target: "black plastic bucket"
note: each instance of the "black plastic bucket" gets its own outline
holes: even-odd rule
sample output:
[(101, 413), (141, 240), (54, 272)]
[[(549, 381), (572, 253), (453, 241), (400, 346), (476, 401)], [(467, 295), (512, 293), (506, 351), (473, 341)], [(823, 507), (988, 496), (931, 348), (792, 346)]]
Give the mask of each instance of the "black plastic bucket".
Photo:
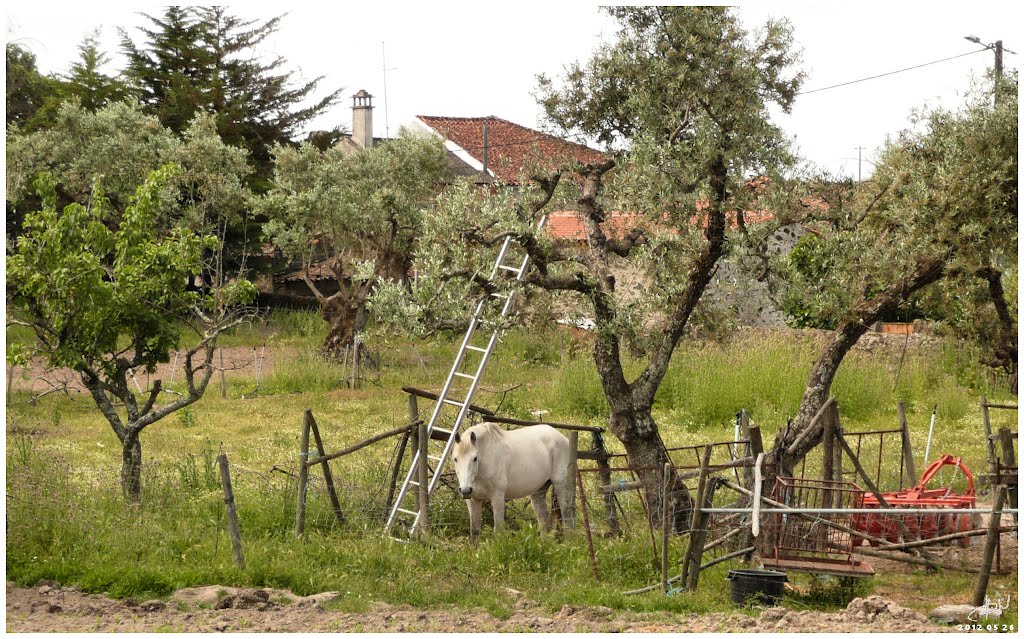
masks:
[(788, 580), (785, 573), (767, 570), (730, 570), (727, 576), (727, 580), (731, 581), (731, 600), (737, 604), (756, 603), (768, 605), (774, 605), (783, 593), (785, 584)]

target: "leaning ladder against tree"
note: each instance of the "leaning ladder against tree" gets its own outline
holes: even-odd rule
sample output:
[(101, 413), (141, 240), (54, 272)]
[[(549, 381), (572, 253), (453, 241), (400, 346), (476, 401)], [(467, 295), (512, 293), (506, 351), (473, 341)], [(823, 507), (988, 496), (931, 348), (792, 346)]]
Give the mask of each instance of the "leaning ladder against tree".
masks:
[[(511, 312), (516, 289), (512, 287), (500, 293), (496, 285), (506, 273), (513, 274), (515, 282), (521, 282), (529, 264), (529, 253), (525, 254), (517, 267), (506, 263), (513, 245), (513, 237), (509, 234), (502, 243), (489, 277), (485, 283), (477, 281), (488, 292), (477, 303), (451, 369), (437, 400), (426, 428), (426, 438), (428, 447), (433, 431), (446, 432), (437, 427), (447, 415), (446, 407), (451, 406), (456, 412), (440, 455), (436, 456), (428, 454), (424, 460), (422, 451), (430, 449), (422, 445), (414, 454), (407, 474), (386, 522), (385, 531), (389, 533), (401, 516), (409, 520), (408, 529), (410, 537), (414, 536), (420, 521), (420, 509), (403, 507), (405, 500), (415, 498), (419, 491), (421, 477), (427, 477), (427, 495), (432, 494), (438, 483), (441, 473), (455, 441), (460, 425), (466, 416), (490, 356), (504, 327), (503, 321)], [(473, 339), (484, 320), (489, 305), (501, 303), (500, 316), (484, 347), (474, 343)], [(479, 361), (473, 374), (462, 372), (468, 353), (479, 354)], [(460, 401), (450, 396), (462, 394), (453, 387), (459, 379), (469, 380), (469, 387)], [(548, 217), (543, 214), (535, 226), (538, 231), (544, 226)], [(421, 474), (419, 464), (426, 464), (427, 473)], [(417, 490), (409, 492), (413, 485)], [(429, 462), (435, 463), (432, 470)]]

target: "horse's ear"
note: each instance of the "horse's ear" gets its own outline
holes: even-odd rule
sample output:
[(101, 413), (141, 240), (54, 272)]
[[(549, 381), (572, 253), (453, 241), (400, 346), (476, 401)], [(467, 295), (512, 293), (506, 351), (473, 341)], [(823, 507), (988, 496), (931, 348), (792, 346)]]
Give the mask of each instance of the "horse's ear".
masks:
[(476, 434), (475, 432), (471, 432), (471, 442), (472, 444), (476, 444)]
[(455, 443), (460, 443), (461, 439), (461, 437), (459, 433), (456, 433), (455, 436), (455, 440), (454, 438)]

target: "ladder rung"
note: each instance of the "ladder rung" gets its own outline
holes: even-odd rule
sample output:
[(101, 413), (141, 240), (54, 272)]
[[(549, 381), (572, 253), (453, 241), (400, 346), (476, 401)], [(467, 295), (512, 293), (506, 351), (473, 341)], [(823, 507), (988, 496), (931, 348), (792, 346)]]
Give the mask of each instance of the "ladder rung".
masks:
[(460, 407), (464, 407), (465, 403), (454, 401), (456, 400), (451, 400), (446, 398), (443, 401), (448, 404)]
[(475, 376), (459, 372), (455, 372), (455, 375), (464, 378), (472, 380), (475, 380), (476, 378)]
[(430, 455), (429, 454), (427, 455), (428, 459), (435, 461), (441, 461), (442, 458), (438, 456)]
[(508, 297), (507, 295), (494, 292), (496, 293), (491, 293), (491, 296), (494, 297), (501, 299), (507, 299)]
[(420, 485), (418, 481), (413, 480), (409, 480), (408, 484), (411, 485), (417, 486), (418, 487)]
[(471, 350), (482, 353), (486, 353), (487, 349), (469, 345), (468, 346), (467, 344), (466, 349)]
[(520, 268), (507, 266), (508, 265), (500, 265), (499, 268), (502, 269), (516, 273), (517, 275), (523, 271)]
[(400, 507), (396, 509), (398, 510), (396, 511), (409, 515), (417, 516), (419, 512), (401, 508)]

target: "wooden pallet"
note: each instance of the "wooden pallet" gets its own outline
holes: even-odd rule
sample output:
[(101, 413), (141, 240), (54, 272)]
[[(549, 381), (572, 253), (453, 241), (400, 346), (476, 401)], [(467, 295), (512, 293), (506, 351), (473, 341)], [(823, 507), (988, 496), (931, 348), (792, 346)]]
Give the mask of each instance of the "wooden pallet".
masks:
[(876, 573), (870, 564), (857, 560), (850, 561), (837, 559), (817, 558), (812, 559), (791, 557), (784, 558), (776, 557), (764, 557), (761, 561), (765, 568), (769, 568), (786, 571), (793, 571), (832, 575), (840, 577), (863, 577), (872, 576)]

